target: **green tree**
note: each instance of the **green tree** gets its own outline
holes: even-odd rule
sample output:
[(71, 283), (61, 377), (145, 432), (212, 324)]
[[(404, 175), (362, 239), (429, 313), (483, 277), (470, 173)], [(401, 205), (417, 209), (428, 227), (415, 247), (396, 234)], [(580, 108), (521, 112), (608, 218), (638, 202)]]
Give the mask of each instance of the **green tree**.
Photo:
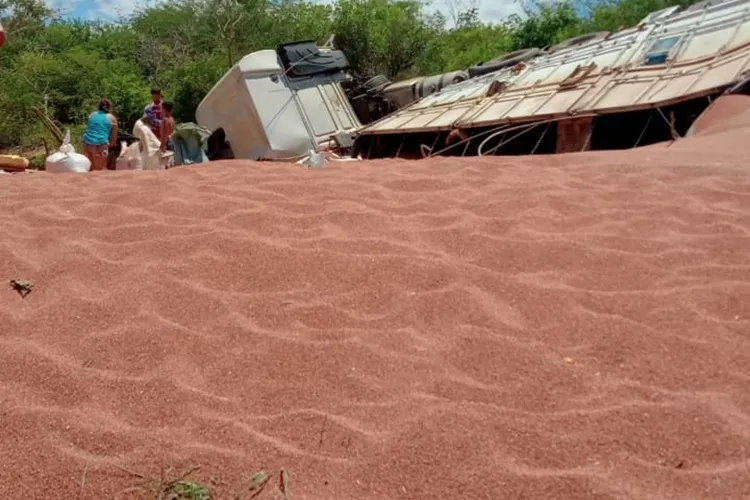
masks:
[(524, 20), (518, 16), (514, 16), (507, 22), (511, 32), (512, 50), (517, 50), (536, 47), (543, 48), (580, 34), (584, 31), (584, 24), (582, 19), (578, 16), (572, 3), (565, 2), (550, 5), (542, 4), (527, 12), (527, 16)]
[(138, 77), (137, 73), (129, 71), (112, 72), (103, 77), (101, 84), (101, 94), (113, 103), (113, 112), (118, 119), (119, 126), (126, 130), (130, 130), (138, 119), (143, 116), (145, 104), (150, 99), (150, 89), (144, 80)]
[(366, 78), (382, 73), (392, 78), (407, 76), (427, 50), (430, 40), (440, 33), (444, 20), (440, 17), (426, 16), (421, 3), (414, 0), (339, 0), (335, 5), (333, 25), (336, 46), (345, 52), (356, 74), (362, 78)]
[(598, 31), (602, 30), (613, 31), (626, 27), (636, 25), (650, 13), (676, 5), (686, 6), (694, 3), (698, 0), (602, 0), (589, 6), (590, 18), (587, 27), (587, 31)]
[(170, 85), (168, 89), (175, 106), (174, 113), (176, 120), (182, 122), (195, 121), (195, 112), (198, 105), (205, 96), (226, 71), (223, 55), (217, 54), (201, 57), (185, 62), (177, 68), (169, 75)]

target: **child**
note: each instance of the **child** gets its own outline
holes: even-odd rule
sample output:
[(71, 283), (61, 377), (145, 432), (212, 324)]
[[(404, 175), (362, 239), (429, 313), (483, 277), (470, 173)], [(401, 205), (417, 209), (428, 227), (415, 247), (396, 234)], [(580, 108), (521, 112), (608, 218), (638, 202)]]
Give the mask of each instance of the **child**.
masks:
[(145, 107), (144, 114), (149, 117), (148, 123), (155, 135), (158, 137), (160, 136), (161, 123), (163, 119), (163, 103), (162, 99), (163, 95), (160, 89), (155, 87), (151, 90), (152, 102)]
[(172, 115), (173, 105), (172, 101), (163, 101), (162, 106), (164, 117), (161, 123), (160, 133), (159, 135), (161, 142), (161, 148), (162, 152), (169, 151), (174, 151), (174, 146), (170, 138), (175, 129), (175, 121)]

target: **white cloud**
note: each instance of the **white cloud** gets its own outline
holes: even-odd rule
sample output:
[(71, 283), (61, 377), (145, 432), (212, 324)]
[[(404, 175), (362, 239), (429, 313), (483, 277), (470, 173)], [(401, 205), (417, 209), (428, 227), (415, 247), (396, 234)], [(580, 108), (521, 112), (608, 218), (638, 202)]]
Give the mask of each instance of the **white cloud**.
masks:
[[(137, 10), (157, 3), (161, 0), (108, 0), (104, 2), (92, 2), (88, 0), (47, 0), (48, 4), (62, 13), (65, 17), (89, 19), (115, 20), (123, 16), (128, 16)], [(521, 12), (519, 0), (432, 0), (433, 7), (446, 15), (450, 19), (450, 12), (457, 9), (459, 10), (476, 5), (481, 19), (486, 22), (499, 22), (513, 14), (517, 14)], [(333, 0), (318, 0), (327, 4)]]
[(480, 8), (480, 17), (487, 22), (499, 22), (505, 20), (512, 15), (523, 15), (523, 11), (519, 2), (515, 0), (510, 0), (508, 1), (500, 1), (493, 3), (488, 2), (488, 6)]
[(496, 23), (503, 21), (512, 15), (522, 13), (520, 0), (435, 0), (431, 3), (435, 9), (441, 11), (451, 22), (451, 13), (468, 10), (470, 8), (477, 7), (480, 19), (485, 22)]
[(47, 0), (48, 5), (60, 12), (64, 17), (73, 18), (80, 18), (88, 20), (94, 20), (98, 19), (108, 21), (114, 21), (124, 16), (126, 17), (143, 8), (160, 3), (160, 0), (107, 0), (104, 2), (92, 2), (89, 0)]

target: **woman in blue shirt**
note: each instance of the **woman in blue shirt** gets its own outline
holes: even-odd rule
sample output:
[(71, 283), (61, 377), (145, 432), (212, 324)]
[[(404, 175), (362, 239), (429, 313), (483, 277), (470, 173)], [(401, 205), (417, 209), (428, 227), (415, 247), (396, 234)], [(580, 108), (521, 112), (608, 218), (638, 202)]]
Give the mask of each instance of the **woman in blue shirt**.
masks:
[(118, 133), (118, 129), (116, 117), (110, 113), (112, 107), (111, 102), (107, 99), (102, 99), (99, 104), (98, 109), (89, 116), (87, 128), (83, 135), (84, 153), (91, 162), (91, 170), (103, 170), (106, 168), (109, 149), (109, 145), (116, 145)]

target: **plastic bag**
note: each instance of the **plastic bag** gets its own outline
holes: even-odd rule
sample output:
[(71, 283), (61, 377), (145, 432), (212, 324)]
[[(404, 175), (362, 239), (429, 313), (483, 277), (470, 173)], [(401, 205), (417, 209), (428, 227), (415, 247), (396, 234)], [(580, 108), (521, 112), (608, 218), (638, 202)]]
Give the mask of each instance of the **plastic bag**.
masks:
[(306, 165), (311, 168), (320, 168), (324, 166), (327, 162), (325, 155), (323, 153), (315, 151), (314, 149), (310, 149), (307, 156), (304, 157), (296, 162), (297, 164)]
[(142, 158), (139, 147), (139, 143), (135, 142), (128, 147), (123, 141), (120, 158), (119, 156), (116, 163), (116, 170), (142, 170), (143, 168)]
[(45, 161), (45, 169), (47, 172), (58, 173), (70, 172), (79, 173), (89, 172), (91, 165), (90, 160), (84, 155), (75, 152), (74, 146), (70, 143), (70, 131), (66, 129), (66, 133), (63, 142), (58, 151), (48, 156)]

